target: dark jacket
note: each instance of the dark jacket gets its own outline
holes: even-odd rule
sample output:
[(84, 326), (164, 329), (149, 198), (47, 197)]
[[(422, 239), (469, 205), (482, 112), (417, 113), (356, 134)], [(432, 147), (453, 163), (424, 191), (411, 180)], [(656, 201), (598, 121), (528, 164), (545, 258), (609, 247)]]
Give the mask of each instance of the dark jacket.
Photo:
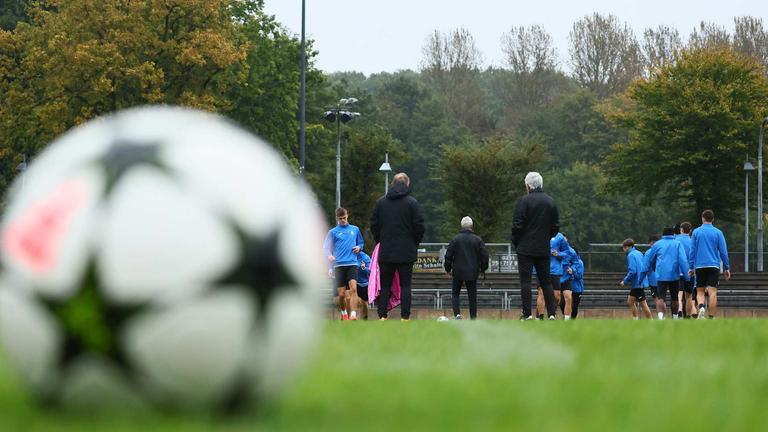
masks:
[(446, 252), (444, 260), (444, 267), (446, 272), (451, 273), (454, 279), (463, 280), (477, 280), (480, 271), (484, 272), (488, 268), (489, 254), (485, 244), (480, 237), (468, 229), (462, 229), (451, 241)]
[(540, 189), (536, 189), (518, 200), (516, 206), (513, 218), (511, 239), (516, 248), (517, 253), (522, 255), (542, 257), (550, 255), (550, 239), (559, 232), (559, 213), (554, 200)]
[(417, 260), (417, 248), (421, 241), (425, 231), (423, 211), (416, 199), (410, 196), (411, 189), (403, 183), (396, 183), (388, 192), (386, 196), (379, 199), (376, 204), (370, 222), (370, 226), (375, 242), (380, 243), (379, 262), (392, 263), (411, 263)]

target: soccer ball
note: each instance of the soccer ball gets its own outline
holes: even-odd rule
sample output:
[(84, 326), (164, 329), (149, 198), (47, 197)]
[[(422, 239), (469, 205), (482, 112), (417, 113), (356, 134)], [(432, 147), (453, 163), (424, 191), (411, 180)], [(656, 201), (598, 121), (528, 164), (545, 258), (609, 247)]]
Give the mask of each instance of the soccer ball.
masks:
[(279, 154), (260, 140), (215, 115), (173, 107), (145, 107), (94, 120), (63, 135), (44, 151), (12, 188), (0, 233), (0, 337), (6, 355), (35, 394), (45, 401), (64, 406), (157, 406), (175, 409), (248, 409), (268, 399), (282, 388), (311, 347), (321, 314), (321, 293), (327, 284), (321, 246), (326, 225), (312, 194), (294, 177)]
[(438, 323), (439, 322), (446, 322), (450, 320), (444, 315), (442, 315), (437, 318)]

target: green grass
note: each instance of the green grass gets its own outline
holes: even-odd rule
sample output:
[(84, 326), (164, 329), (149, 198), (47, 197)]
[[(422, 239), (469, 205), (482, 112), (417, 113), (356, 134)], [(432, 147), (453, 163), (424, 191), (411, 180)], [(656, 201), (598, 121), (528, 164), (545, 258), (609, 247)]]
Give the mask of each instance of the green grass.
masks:
[(43, 411), (28, 399), (0, 356), (0, 431), (73, 431), (94, 430), (141, 431), (366, 430), (570, 430), (601, 431), (698, 430), (766, 430), (764, 413), (768, 404), (768, 322), (760, 320), (673, 321), (586, 320), (571, 322), (466, 321), (441, 323), (430, 321), (398, 322), (328, 322), (325, 336), (296, 384), (269, 410), (257, 416), (230, 419), (169, 416), (89, 415)]

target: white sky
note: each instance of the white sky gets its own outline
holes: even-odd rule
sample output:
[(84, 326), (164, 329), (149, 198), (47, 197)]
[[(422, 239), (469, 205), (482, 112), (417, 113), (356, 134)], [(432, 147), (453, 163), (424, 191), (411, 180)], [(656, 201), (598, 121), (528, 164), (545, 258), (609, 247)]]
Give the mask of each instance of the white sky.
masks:
[[(764, 26), (768, 27), (768, 0), (526, 0), (317, 0), (306, 0), (306, 36), (315, 40), (315, 47), (319, 52), (316, 66), (327, 72), (358, 70), (367, 74), (384, 71), (392, 72), (403, 69), (418, 69), (422, 55), (421, 50), (428, 35), (435, 29), (445, 32), (463, 26), (472, 33), (487, 65), (503, 65), (500, 44), (500, 37), (513, 26), (540, 24), (553, 36), (563, 68), (568, 57), (568, 34), (574, 22), (583, 16), (596, 12), (615, 15), (622, 21), (627, 21), (639, 37), (645, 28), (665, 24), (677, 28), (685, 39), (701, 20), (717, 23), (732, 32), (734, 16), (750, 15), (763, 18)], [(265, 10), (295, 34), (301, 35), (301, 0), (265, 0)]]

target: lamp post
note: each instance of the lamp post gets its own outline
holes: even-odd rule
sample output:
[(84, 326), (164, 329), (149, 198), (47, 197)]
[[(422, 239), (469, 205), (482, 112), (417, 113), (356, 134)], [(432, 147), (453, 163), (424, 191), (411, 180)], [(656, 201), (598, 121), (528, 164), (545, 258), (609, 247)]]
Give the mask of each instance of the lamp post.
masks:
[(336, 142), (337, 146), (336, 151), (336, 208), (341, 207), (341, 194), (340, 190), (341, 168), (341, 159), (340, 142), (341, 144), (340, 127), (341, 123), (348, 123), (361, 113), (349, 111), (349, 106), (359, 101), (355, 98), (344, 98), (339, 100), (336, 106), (328, 109), (324, 114), (325, 120), (336, 123)]
[(379, 171), (384, 172), (385, 174), (385, 186), (384, 190), (386, 195), (388, 191), (388, 175), (392, 170), (390, 165), (388, 161), (388, 153), (385, 153), (385, 159), (384, 163), (380, 166)]
[(748, 202), (749, 194), (749, 173), (755, 170), (754, 166), (747, 160), (744, 164), (743, 168), (745, 172), (745, 241), (744, 264), (744, 271), (749, 273), (749, 216), (748, 218), (749, 210)]
[(760, 129), (758, 151), (758, 170), (757, 223), (757, 272), (763, 272), (763, 203), (762, 180), (763, 163), (762, 159), (763, 141), (763, 133), (766, 123), (768, 123), (768, 116), (762, 120)]
[(305, 114), (306, 92), (306, 55), (305, 32), (305, 0), (302, 0), (302, 8), (301, 17), (302, 21), (301, 28), (300, 79), (300, 110), (299, 115), (300, 129), (299, 134), (300, 156), (300, 164), (299, 168), (300, 176), (304, 178), (305, 162), (305, 143), (306, 139), (305, 126)]

